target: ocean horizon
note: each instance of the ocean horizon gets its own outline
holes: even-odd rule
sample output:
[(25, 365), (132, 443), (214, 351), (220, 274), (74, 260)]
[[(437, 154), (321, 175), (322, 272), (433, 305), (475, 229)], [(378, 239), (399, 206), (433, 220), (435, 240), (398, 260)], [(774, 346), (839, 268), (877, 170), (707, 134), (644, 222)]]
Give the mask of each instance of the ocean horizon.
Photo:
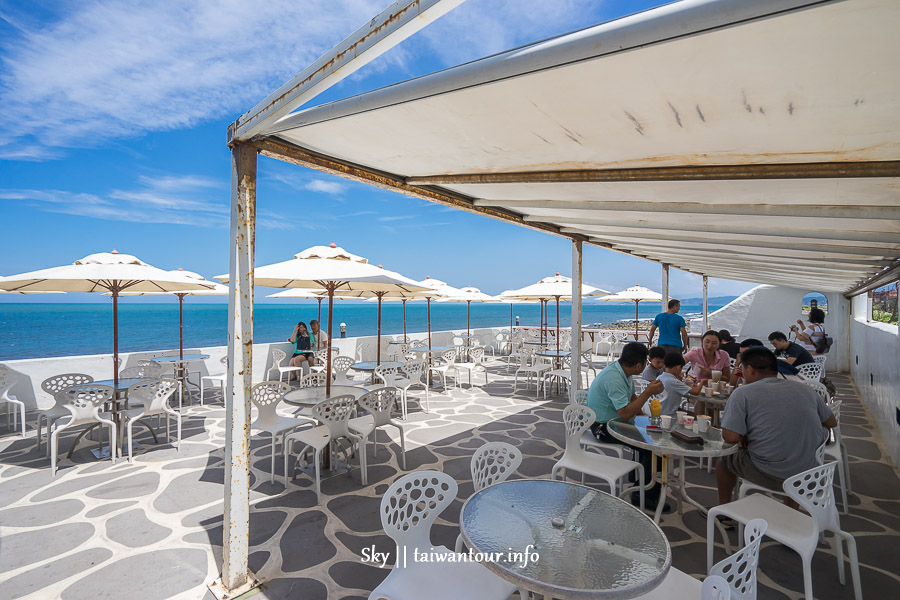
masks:
[[(0, 360), (6, 360), (111, 353), (113, 345), (112, 324), (112, 301), (97, 303), (0, 303)], [(178, 349), (178, 303), (132, 303), (119, 299), (119, 348), (121, 352)], [(184, 348), (221, 346), (227, 343), (227, 305), (193, 302), (189, 298), (184, 301)], [(275, 305), (261, 303), (254, 306), (254, 343), (269, 343), (287, 340), (296, 322), (317, 319), (318, 305), (305, 303)], [(377, 304), (337, 301), (334, 306), (333, 337), (340, 337), (340, 323), (347, 323), (347, 338), (377, 334)], [(583, 324), (610, 324), (634, 318), (634, 304), (588, 303), (583, 304)], [(431, 303), (432, 331), (466, 328), (466, 305), (455, 303)], [(510, 322), (509, 304), (472, 304), (471, 308), (471, 328), (508, 327)], [(382, 305), (382, 335), (403, 334), (403, 310), (400, 302), (387, 302)], [(426, 304), (417, 302), (407, 304), (407, 333), (426, 332)], [(513, 304), (513, 317), (518, 316), (522, 326), (539, 326), (540, 306), (536, 304)], [(660, 303), (640, 303), (639, 318), (653, 318), (660, 310)], [(560, 326), (568, 327), (570, 323), (570, 304), (560, 303)], [(700, 313), (701, 305), (687, 304), (682, 307), (682, 314)], [(549, 321), (551, 328), (556, 324), (555, 304), (551, 303)], [(323, 303), (322, 315), (323, 329), (327, 329), (327, 303)], [(710, 312), (723, 306), (710, 304)]]

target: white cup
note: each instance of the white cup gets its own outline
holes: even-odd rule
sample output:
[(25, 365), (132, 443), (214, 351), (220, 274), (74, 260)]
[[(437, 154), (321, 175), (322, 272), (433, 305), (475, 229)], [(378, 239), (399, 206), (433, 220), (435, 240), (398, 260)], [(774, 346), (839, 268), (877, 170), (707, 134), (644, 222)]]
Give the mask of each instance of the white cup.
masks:
[(670, 415), (661, 415), (660, 420), (661, 418), (661, 424), (664, 429), (670, 429), (672, 424), (672, 418), (674, 418)]
[(687, 417), (687, 412), (685, 411), (676, 411), (677, 423), (679, 425), (683, 425), (686, 417)]
[(695, 420), (692, 424), (691, 428), (692, 432), (696, 434), (699, 433), (699, 421)]
[(714, 391), (712, 387), (704, 387), (702, 391), (703, 391), (703, 394), (708, 398), (712, 398), (713, 394)]
[(683, 425), (684, 427), (689, 429), (693, 427), (695, 420), (696, 419), (692, 416), (686, 416), (684, 420)]
[(713, 370), (712, 373), (712, 381), (717, 384), (720, 380), (722, 375), (722, 371), (718, 370)]
[(711, 425), (711, 417), (702, 415), (697, 417), (698, 429), (700, 433), (704, 433), (708, 431)]

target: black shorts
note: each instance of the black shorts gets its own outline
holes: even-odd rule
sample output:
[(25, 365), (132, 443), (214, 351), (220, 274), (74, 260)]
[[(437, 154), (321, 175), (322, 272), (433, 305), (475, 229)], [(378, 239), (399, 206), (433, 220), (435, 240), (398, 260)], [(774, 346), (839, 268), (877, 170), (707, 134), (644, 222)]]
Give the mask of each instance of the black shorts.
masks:
[(299, 353), (294, 353), (292, 357), (293, 358), (295, 358), (299, 356), (302, 356), (306, 358), (313, 356), (313, 352), (303, 352)]

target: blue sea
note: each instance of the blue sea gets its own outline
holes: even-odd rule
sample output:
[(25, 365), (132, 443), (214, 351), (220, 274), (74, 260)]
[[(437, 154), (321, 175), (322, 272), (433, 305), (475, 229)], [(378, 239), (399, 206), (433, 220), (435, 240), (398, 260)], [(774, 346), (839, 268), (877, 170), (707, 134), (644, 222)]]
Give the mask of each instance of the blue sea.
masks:
[[(94, 304), (55, 303), (0, 303), (0, 360), (111, 353), (113, 344), (111, 302)], [(178, 303), (155, 304), (135, 303), (119, 300), (119, 349), (125, 352), (178, 348)], [(227, 305), (192, 302), (188, 297), (184, 303), (184, 348), (227, 345)], [(317, 304), (294, 304), (286, 305), (256, 304), (254, 312), (254, 342), (259, 343), (282, 341), (289, 337), (295, 324), (317, 318)], [(334, 336), (339, 338), (339, 323), (347, 323), (347, 337), (375, 335), (377, 328), (377, 305), (373, 303), (336, 302), (334, 309)], [(607, 324), (634, 317), (634, 304), (589, 303), (583, 304), (583, 321), (586, 326), (593, 323)], [(466, 304), (431, 303), (432, 331), (466, 328)], [(471, 304), (471, 327), (508, 327), (510, 320), (509, 304)], [(403, 334), (402, 305), (392, 301), (382, 306), (382, 334)], [(407, 303), (407, 329), (409, 333), (426, 331), (426, 305), (422, 303)], [(513, 306), (513, 316), (519, 315), (521, 325), (539, 326), (539, 304), (519, 304)], [(660, 303), (640, 303), (640, 318), (651, 318), (660, 311)], [(564, 302), (560, 307), (560, 325), (568, 327), (570, 320), (570, 304)], [(697, 305), (683, 305), (681, 314), (700, 313), (701, 307)], [(555, 327), (555, 305), (551, 304), (549, 323)], [(327, 303), (323, 303), (323, 330), (327, 325)], [(710, 305), (710, 311), (720, 307)]]

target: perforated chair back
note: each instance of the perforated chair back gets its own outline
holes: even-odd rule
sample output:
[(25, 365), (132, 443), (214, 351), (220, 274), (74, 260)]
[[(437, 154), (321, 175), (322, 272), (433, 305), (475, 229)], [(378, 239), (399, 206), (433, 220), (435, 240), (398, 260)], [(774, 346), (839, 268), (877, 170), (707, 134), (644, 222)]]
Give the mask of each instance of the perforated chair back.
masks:
[(115, 396), (112, 386), (90, 384), (81, 384), (69, 387), (59, 392), (56, 397), (59, 403), (63, 404), (72, 415), (71, 425), (87, 422), (95, 421), (106, 403), (110, 402)]
[(490, 486), (507, 480), (511, 474), (515, 472), (520, 465), (523, 459), (522, 453), (512, 445), (502, 442), (491, 442), (483, 445), (476, 450), (472, 457), (470, 468), (475, 492)]
[(290, 391), (290, 387), (287, 383), (275, 381), (265, 381), (254, 385), (251, 389), (251, 401), (258, 410), (258, 414), (257, 425), (262, 428), (268, 427), (274, 425), (277, 420), (276, 408), (279, 403), (283, 400), (284, 394)]
[(394, 540), (398, 548), (405, 547), (408, 553), (411, 549), (425, 550), (431, 548), (430, 531), (436, 519), (454, 500), (458, 491), (458, 485), (451, 476), (442, 472), (429, 470), (404, 475), (395, 481), (388, 489), (382, 499), (380, 509), (382, 526), (386, 534)]
[(755, 600), (757, 596), (757, 570), (761, 540), (768, 528), (767, 522), (762, 519), (753, 519), (747, 523), (744, 532), (745, 544), (742, 549), (716, 564), (711, 568), (709, 575), (717, 575), (725, 579), (730, 588), (730, 597), (736, 600)]
[(822, 375), (823, 365), (816, 362), (803, 364), (797, 367), (798, 375), (804, 379), (810, 381), (820, 381)]
[(566, 442), (565, 454), (575, 449), (583, 452), (580, 445), (580, 440), (583, 433), (589, 429), (596, 420), (595, 412), (586, 406), (575, 404), (570, 404), (563, 410), (563, 420), (565, 428)]
[(731, 590), (727, 582), (720, 576), (711, 575), (704, 580), (701, 586), (701, 600), (730, 600), (731, 596)]
[(351, 433), (348, 427), (349, 420), (353, 415), (357, 400), (351, 395), (340, 395), (323, 401), (315, 405), (312, 409), (312, 416), (328, 427), (331, 435), (331, 439), (346, 438), (353, 440), (359, 440), (361, 436)]
[(381, 380), (385, 385), (389, 386), (393, 385), (400, 371), (400, 368), (395, 366), (378, 365), (374, 372), (376, 380)]
[(574, 392), (572, 399), (572, 403), (578, 405), (586, 405), (588, 397), (588, 390), (579, 389)]
[(57, 375), (44, 380), (41, 384), (41, 389), (55, 398), (58, 393), (70, 387), (92, 383), (95, 379), (89, 375), (78, 373), (69, 373), (67, 374)]
[(395, 406), (398, 389), (394, 387), (384, 387), (368, 392), (359, 398), (358, 402), (361, 407), (371, 413), (376, 427), (390, 424), (391, 420), (391, 414)]
[(832, 399), (829, 392), (827, 388), (824, 384), (819, 381), (803, 380), (803, 383), (812, 388), (820, 397), (826, 404), (830, 403)]
[(142, 405), (145, 413), (153, 413), (163, 411), (169, 400), (178, 388), (178, 382), (170, 378), (146, 381), (137, 383), (129, 387), (128, 392), (128, 397), (130, 402), (135, 403), (135, 400)]
[(323, 372), (317, 373), (310, 373), (302, 377), (300, 381), (300, 388), (325, 387), (327, 380), (327, 374)]
[(785, 493), (810, 514), (815, 524), (815, 537), (818, 537), (819, 531), (840, 529), (839, 524), (839, 519), (834, 497), (833, 488), (834, 473), (837, 463), (830, 462), (800, 473), (785, 480), (783, 486)]
[(353, 358), (346, 356), (338, 356), (332, 359), (332, 373), (345, 373), (350, 370), (351, 365), (355, 362)]
[(281, 366), (282, 361), (286, 358), (286, 354), (282, 349), (272, 347), (271, 351), (272, 367)]

